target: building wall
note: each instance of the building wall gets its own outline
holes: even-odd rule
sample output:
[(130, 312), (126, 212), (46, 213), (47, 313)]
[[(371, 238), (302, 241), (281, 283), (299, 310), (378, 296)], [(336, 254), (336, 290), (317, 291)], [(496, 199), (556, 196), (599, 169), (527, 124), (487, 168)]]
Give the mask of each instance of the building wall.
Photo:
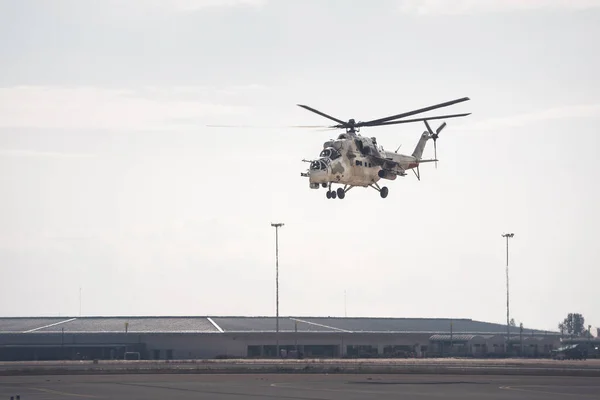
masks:
[[(149, 359), (194, 359), (215, 358), (219, 356), (240, 357), (246, 357), (246, 346), (244, 341), (238, 336), (227, 334), (148, 334), (143, 336), (143, 339), (146, 344)], [(156, 358), (155, 350), (159, 352)]]
[[(235, 333), (133, 333), (82, 333), (66, 334), (54, 333), (0, 334), (0, 357), (18, 357), (18, 348), (28, 349), (24, 356), (30, 359), (53, 359), (80, 357), (87, 358), (121, 358), (126, 351), (139, 351), (143, 359), (210, 359), (220, 357), (272, 357), (276, 355), (275, 346), (277, 342), (277, 335), (273, 332)], [(418, 357), (426, 356), (435, 352), (435, 345), (428, 343), (432, 333), (398, 333), (288, 332), (280, 332), (279, 337), (280, 349), (293, 350), (297, 348), (307, 357), (366, 357), (386, 355), (403, 357), (412, 354)], [(526, 355), (541, 355), (543, 347), (558, 341), (558, 338), (547, 337), (540, 341), (538, 347), (532, 347), (539, 342), (529, 339), (524, 345)], [(495, 352), (492, 343), (501, 343), (503, 338), (496, 336), (485, 340), (484, 346), (474, 350), (469, 346), (469, 353), (483, 353), (487, 354)]]
[[(351, 347), (360, 347), (359, 351), (373, 354), (383, 354), (385, 350), (390, 351), (390, 346), (401, 346), (420, 351), (422, 345), (427, 346), (430, 334), (410, 334), (360, 333), (344, 333), (340, 332), (328, 333), (288, 333), (286, 332), (279, 335), (279, 341), (280, 347), (294, 348), (297, 346), (304, 348), (308, 346), (332, 346), (336, 349), (334, 355), (337, 356), (346, 356), (351, 355), (348, 351), (350, 346), (350, 353), (357, 350)], [(252, 333), (248, 334), (233, 335), (239, 342), (244, 344), (246, 348), (249, 346), (271, 346), (276, 344), (277, 339), (274, 333)]]
[[(205, 335), (179, 335), (175, 334), (167, 335), (143, 335), (142, 339), (151, 354), (156, 350), (160, 350), (160, 358), (165, 358), (166, 350), (171, 350), (173, 358), (185, 359), (204, 358), (214, 358), (219, 356), (238, 357), (248, 357), (248, 346), (255, 346), (262, 347), (261, 354), (266, 357), (264, 346), (277, 346), (277, 334), (266, 332), (264, 333), (229, 333)], [(295, 349), (297, 345), (300, 349), (307, 349), (325, 346), (332, 348), (334, 352), (333, 356), (348, 356), (348, 346), (370, 347), (375, 354), (383, 354), (385, 350), (391, 351), (388, 346), (400, 346), (408, 348), (417, 353), (421, 353), (421, 346), (427, 346), (429, 334), (408, 334), (400, 335), (396, 334), (324, 333), (295, 333), (281, 332), (279, 336), (279, 348)], [(153, 354), (150, 358), (155, 358)]]
[[(236, 357), (248, 357), (248, 346), (260, 346), (262, 356), (270, 355), (264, 353), (265, 346), (275, 348), (277, 341), (277, 334), (270, 332), (259, 332), (255, 333), (140, 333), (78, 333), (72, 334), (48, 333), (0, 334), (0, 346), (17, 346), (42, 347), (51, 346), (68, 349), (85, 349), (87, 345), (106, 348), (106, 355), (110, 354), (110, 349), (122, 349), (128, 351), (140, 348), (135, 345), (143, 345), (145, 354), (140, 355), (148, 359), (190, 359), (213, 358), (221, 356)], [(279, 347), (293, 349), (297, 346), (308, 351), (320, 352), (319, 347), (327, 347), (327, 355), (334, 356), (358, 355), (348, 353), (361, 352), (376, 355), (392, 352), (398, 347), (404, 351), (414, 352), (419, 356), (428, 344), (429, 334), (393, 334), (371, 333), (309, 333), (279, 332)], [(81, 350), (66, 350), (67, 355)]]

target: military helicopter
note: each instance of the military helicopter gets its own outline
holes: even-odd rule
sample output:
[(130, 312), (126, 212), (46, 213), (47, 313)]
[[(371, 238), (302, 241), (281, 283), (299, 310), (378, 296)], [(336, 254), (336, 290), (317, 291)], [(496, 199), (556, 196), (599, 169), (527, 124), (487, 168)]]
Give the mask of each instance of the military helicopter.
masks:
[[(434, 132), (427, 121), (467, 116), (472, 113), (455, 114), (408, 119), (400, 119), (470, 100), (467, 96), (459, 99), (387, 117), (364, 122), (356, 122), (353, 118), (345, 122), (306, 105), (298, 104), (298, 106), (329, 119), (339, 123), (328, 128), (345, 129), (335, 140), (331, 139), (325, 142), (318, 159), (310, 160), (301, 160), (310, 164), (309, 168), (306, 172), (302, 172), (300, 176), (309, 178), (309, 185), (311, 189), (327, 188), (326, 197), (330, 199), (344, 199), (347, 192), (355, 187), (371, 187), (380, 193), (381, 198), (387, 198), (389, 191), (388, 187), (378, 185), (379, 179), (394, 180), (399, 176), (406, 176), (408, 170), (412, 170), (419, 181), (420, 173), (419, 167), (421, 163), (435, 162), (437, 167), (437, 149), (436, 142), (441, 131), (447, 125), (444, 121)], [(427, 129), (421, 135), (414, 150), (411, 155), (398, 154), (399, 147), (394, 152), (386, 150), (377, 143), (376, 137), (366, 137), (359, 134), (360, 128), (390, 125), (423, 121)], [(432, 138), (434, 145), (434, 159), (421, 159), (427, 142)], [(333, 184), (344, 185), (336, 190), (331, 189)]]

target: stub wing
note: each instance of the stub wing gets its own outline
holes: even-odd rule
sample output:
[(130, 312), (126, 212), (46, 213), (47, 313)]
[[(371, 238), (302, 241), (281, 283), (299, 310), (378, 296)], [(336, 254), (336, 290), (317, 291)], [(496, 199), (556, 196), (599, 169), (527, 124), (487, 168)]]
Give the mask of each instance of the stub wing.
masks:
[(381, 157), (377, 156), (370, 156), (370, 160), (371, 160), (373, 164), (380, 166), (384, 169), (390, 170), (394, 168), (398, 167), (401, 165), (399, 163), (391, 159)]
[[(373, 163), (380, 166), (385, 169), (389, 169), (400, 166), (400, 163), (391, 159), (376, 156), (372, 156), (370, 157)], [(422, 160), (416, 160), (409, 162), (418, 164), (422, 163), (435, 162), (440, 161), (436, 159), (424, 159), (426, 160), (420, 159)]]

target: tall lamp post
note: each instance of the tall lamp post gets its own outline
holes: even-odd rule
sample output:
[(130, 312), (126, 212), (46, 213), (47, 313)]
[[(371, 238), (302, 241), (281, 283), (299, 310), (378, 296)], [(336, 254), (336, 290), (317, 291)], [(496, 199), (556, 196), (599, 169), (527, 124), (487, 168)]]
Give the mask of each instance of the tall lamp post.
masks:
[(507, 353), (508, 351), (509, 342), (510, 336), (510, 330), (509, 309), (509, 272), (508, 268), (509, 262), (508, 264), (509, 246), (509, 238), (514, 238), (514, 233), (506, 233), (501, 236), (506, 238), (506, 296), (507, 318)]
[(283, 223), (271, 223), (271, 226), (275, 228), (276, 234), (276, 357), (279, 357), (279, 299), (279, 287), (278, 252), (278, 229), (284, 225)]

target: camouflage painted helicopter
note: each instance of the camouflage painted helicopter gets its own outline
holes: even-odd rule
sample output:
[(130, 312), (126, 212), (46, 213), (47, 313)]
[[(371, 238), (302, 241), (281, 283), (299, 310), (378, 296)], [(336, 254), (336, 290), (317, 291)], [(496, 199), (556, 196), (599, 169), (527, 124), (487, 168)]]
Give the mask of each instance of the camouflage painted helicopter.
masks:
[[(406, 170), (412, 170), (416, 177), (420, 180), (419, 164), (435, 161), (437, 169), (437, 149), (436, 142), (442, 129), (446, 126), (446, 122), (442, 123), (434, 132), (427, 121), (467, 116), (471, 113), (456, 114), (407, 119), (400, 119), (406, 117), (470, 100), (467, 96), (459, 99), (392, 116), (364, 122), (357, 122), (353, 119), (345, 122), (308, 106), (297, 105), (338, 123), (328, 128), (346, 129), (337, 138), (325, 142), (318, 159), (302, 161), (310, 164), (309, 169), (300, 175), (309, 178), (309, 185), (311, 189), (327, 188), (326, 197), (330, 199), (340, 198), (344, 200), (346, 192), (355, 187), (371, 187), (379, 192), (382, 198), (387, 198), (389, 191), (386, 186), (380, 187), (378, 183), (379, 179), (394, 180), (399, 176), (406, 176)], [(399, 147), (395, 152), (385, 150), (382, 146), (378, 145), (375, 137), (368, 137), (362, 136), (358, 133), (361, 127), (371, 127), (424, 121), (427, 130), (422, 133), (412, 155), (398, 154)], [(421, 159), (427, 142), (430, 138), (434, 143), (435, 159)], [(344, 185), (336, 190), (331, 189), (333, 184)]]

